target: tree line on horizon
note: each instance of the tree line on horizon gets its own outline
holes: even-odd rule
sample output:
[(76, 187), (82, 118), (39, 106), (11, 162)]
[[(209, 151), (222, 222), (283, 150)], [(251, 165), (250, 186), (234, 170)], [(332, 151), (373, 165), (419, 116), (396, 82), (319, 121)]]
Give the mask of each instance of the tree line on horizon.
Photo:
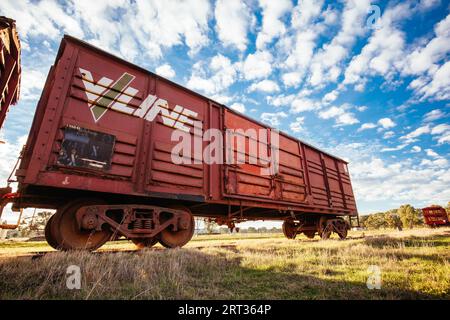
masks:
[[(361, 226), (370, 229), (377, 229), (392, 228), (400, 230), (407, 228), (411, 229), (417, 226), (423, 226), (424, 224), (423, 214), (421, 209), (417, 209), (409, 204), (405, 204), (396, 209), (391, 209), (387, 211), (383, 212), (379, 212), (367, 215), (360, 216), (360, 222)], [(447, 213), (450, 213), (450, 201), (445, 209), (446, 209)], [(437, 205), (431, 205), (434, 206), (439, 206)]]

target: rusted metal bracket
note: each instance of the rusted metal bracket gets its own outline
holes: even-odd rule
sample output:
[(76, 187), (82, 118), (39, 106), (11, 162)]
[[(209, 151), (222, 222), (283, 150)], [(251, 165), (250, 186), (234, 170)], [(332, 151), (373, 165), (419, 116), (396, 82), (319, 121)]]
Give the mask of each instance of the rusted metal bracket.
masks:
[[(0, 202), (0, 220), (2, 215), (4, 209), (7, 204), (13, 202), (18, 196), (19, 198), (19, 193), (13, 193), (11, 187), (8, 186), (8, 187), (0, 189), (0, 193), (1, 197)], [(16, 229), (20, 224), (21, 219), (22, 215), (22, 210), (21, 208), (20, 213), (18, 220), (16, 224), (0, 224), (0, 229)]]
[[(189, 225), (189, 221), (190, 217), (188, 213), (182, 210), (135, 204), (128, 205), (94, 205), (81, 207), (76, 213), (76, 218), (78, 226), (85, 229), (93, 229), (100, 231), (103, 224), (108, 224), (113, 229), (115, 233), (123, 235), (130, 239), (135, 238), (150, 238), (155, 236), (163, 230), (171, 226), (173, 232), (186, 229)], [(123, 211), (123, 216), (120, 223), (116, 221), (107, 215), (107, 211)], [(172, 217), (160, 224), (160, 214), (164, 212), (172, 214)], [(146, 218), (136, 218), (136, 210), (147, 210)]]

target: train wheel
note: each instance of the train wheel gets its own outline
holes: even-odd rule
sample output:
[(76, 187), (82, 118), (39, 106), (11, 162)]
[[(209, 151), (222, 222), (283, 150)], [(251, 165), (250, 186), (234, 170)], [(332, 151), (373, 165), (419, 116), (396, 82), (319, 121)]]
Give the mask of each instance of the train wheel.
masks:
[[(182, 210), (186, 211), (189, 215), (189, 217), (186, 222), (185, 229), (184, 228), (180, 230), (174, 231), (172, 229), (173, 227), (171, 226), (163, 230), (159, 235), (159, 241), (164, 247), (168, 248), (172, 248), (181, 247), (190, 241), (194, 233), (195, 229), (195, 225), (194, 218), (190, 211), (186, 208), (174, 207), (176, 209)], [(163, 217), (161, 223), (165, 222)]]
[(45, 225), (45, 237), (47, 242), (52, 248), (57, 249), (58, 249), (59, 246), (52, 234), (51, 231), (51, 227), (53, 220), (54, 222), (54, 216), (56, 215), (52, 215)]
[(333, 230), (333, 226), (331, 225), (329, 220), (328, 217), (324, 216), (322, 216), (321, 218), (320, 216), (319, 222), (318, 231), (321, 238), (322, 239), (324, 240), (329, 239)]
[(158, 242), (158, 238), (156, 237), (152, 237), (154, 238), (143, 238), (133, 239), (131, 240), (137, 247), (139, 249), (149, 248), (153, 246)]
[(334, 229), (335, 231), (338, 235), (341, 240), (345, 239), (347, 237), (348, 231), (348, 226), (346, 222), (342, 219), (336, 219), (334, 222)]
[(102, 201), (93, 199), (82, 199), (71, 202), (57, 211), (55, 218), (50, 227), (52, 235), (58, 244), (58, 248), (64, 250), (86, 250), (90, 251), (98, 249), (100, 247), (110, 239), (112, 235), (112, 231), (107, 227), (101, 231), (91, 230), (81, 230), (77, 225), (75, 215), (79, 208), (89, 205), (102, 204), (104, 203)]
[(316, 232), (314, 231), (304, 231), (305, 236), (309, 238), (309, 239), (313, 239), (315, 235)]
[(324, 229), (321, 234), (321, 238), (322, 240), (326, 240), (330, 238), (332, 231), (332, 226), (331, 224), (327, 224), (327, 225)]
[(297, 235), (295, 223), (291, 220), (285, 220), (282, 225), (283, 234), (284, 234), (286, 238), (291, 239), (295, 239), (296, 235)]

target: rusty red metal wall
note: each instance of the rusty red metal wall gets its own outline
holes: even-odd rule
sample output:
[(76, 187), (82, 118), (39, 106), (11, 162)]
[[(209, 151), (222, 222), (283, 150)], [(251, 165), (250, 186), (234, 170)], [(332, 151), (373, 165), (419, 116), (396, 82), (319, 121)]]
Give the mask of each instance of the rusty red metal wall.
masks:
[(445, 225), (450, 224), (450, 223), (446, 210), (442, 207), (427, 207), (422, 209), (425, 224), (432, 226), (441, 225)]
[(4, 17), (0, 17), (0, 129), (3, 124), (10, 105), (14, 105), (18, 101), (20, 88), (21, 67), (20, 58), (21, 50), (19, 38), (16, 29), (14, 20)]
[[(280, 211), (291, 211), (351, 215), (357, 215), (356, 207), (346, 162), (284, 134), (280, 135), (280, 148), (279, 173), (271, 175), (261, 175), (261, 165), (245, 164), (237, 165), (196, 163), (188, 164), (174, 164), (170, 155), (177, 142), (171, 141), (171, 135), (177, 126), (187, 129), (191, 138), (196, 135), (193, 125), (193, 120), (202, 122), (203, 131), (214, 128), (224, 131), (232, 128), (273, 130), (266, 126), (196, 93), (71, 37), (64, 36), (55, 64), (50, 70), (45, 87), (38, 105), (22, 162), (16, 174), (20, 183), (19, 190), (23, 196), (33, 196), (34, 187), (46, 187), (52, 190), (78, 190), (154, 198), (169, 198), (216, 205), (232, 205), (274, 209)], [(66, 127), (75, 127), (113, 135), (115, 140), (111, 163), (107, 170), (94, 170), (83, 168), (71, 168), (57, 163)], [(161, 111), (156, 116), (146, 109), (149, 105), (160, 106)], [(206, 147), (209, 143), (203, 140), (202, 147)], [(39, 200), (34, 200), (33, 205), (38, 205)]]

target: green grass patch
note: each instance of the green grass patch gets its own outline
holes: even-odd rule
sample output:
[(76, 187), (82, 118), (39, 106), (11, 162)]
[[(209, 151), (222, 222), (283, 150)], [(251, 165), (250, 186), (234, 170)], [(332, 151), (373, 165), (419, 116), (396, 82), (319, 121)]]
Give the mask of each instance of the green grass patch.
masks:
[[(28, 256), (10, 256), (15, 249), (20, 254), (36, 252), (47, 248), (44, 242), (2, 243), (0, 254), (7, 252), (9, 256), (0, 258), (0, 299), (256, 299), (450, 299), (450, 227), (436, 230), (426, 229), (414, 230), (401, 233), (389, 231), (365, 234), (352, 233), (350, 239), (344, 241), (334, 240), (325, 241), (305, 239), (288, 240), (276, 235), (252, 236), (221, 235), (197, 237), (183, 249), (164, 250), (160, 247), (133, 252), (112, 252), (111, 249), (131, 249), (130, 243), (122, 241), (108, 243), (101, 253), (71, 252), (50, 252), (39, 258)], [(81, 270), (81, 290), (69, 290), (66, 286), (67, 275), (66, 270), (69, 265), (78, 265)], [(381, 271), (381, 289), (369, 290), (366, 285), (369, 265), (377, 265)]]

